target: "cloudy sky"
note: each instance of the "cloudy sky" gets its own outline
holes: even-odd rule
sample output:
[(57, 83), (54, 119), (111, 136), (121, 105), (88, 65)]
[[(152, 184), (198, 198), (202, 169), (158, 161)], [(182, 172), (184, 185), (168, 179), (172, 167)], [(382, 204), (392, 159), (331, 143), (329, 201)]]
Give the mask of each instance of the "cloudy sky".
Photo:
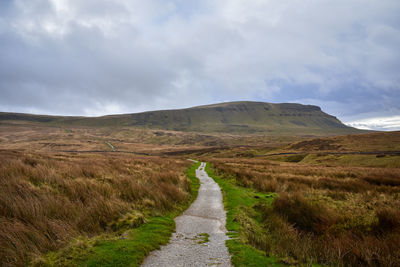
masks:
[(325, 111), (352, 125), (362, 128), (395, 130), (400, 128), (400, 0), (138, 0), (0, 0), (0, 111), (71, 115), (99, 115), (117, 113), (128, 113), (159, 109), (182, 108), (197, 105), (240, 100), (250, 100), (272, 102), (295, 102), (319, 105)]

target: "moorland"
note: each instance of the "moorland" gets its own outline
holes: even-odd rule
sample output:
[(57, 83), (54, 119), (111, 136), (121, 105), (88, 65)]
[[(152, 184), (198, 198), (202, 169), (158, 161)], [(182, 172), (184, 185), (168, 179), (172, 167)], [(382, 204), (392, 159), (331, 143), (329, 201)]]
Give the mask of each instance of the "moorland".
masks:
[(228, 215), (227, 227), (234, 239), (227, 242), (235, 266), (274, 264), (278, 265), (399, 266), (400, 260), (400, 132), (370, 132), (347, 127), (334, 117), (324, 113), (318, 107), (289, 104), (279, 106), (259, 103), (238, 102), (207, 106), (180, 111), (162, 112), (110, 116), (97, 118), (40, 116), (36, 115), (0, 113), (0, 256), (2, 266), (91, 266), (101, 263), (112, 266), (129, 263), (136, 267), (150, 251), (167, 242), (174, 227), (173, 218), (185, 209), (195, 197), (198, 186), (193, 174), (195, 166), (188, 158), (208, 161), (207, 170), (221, 186)]

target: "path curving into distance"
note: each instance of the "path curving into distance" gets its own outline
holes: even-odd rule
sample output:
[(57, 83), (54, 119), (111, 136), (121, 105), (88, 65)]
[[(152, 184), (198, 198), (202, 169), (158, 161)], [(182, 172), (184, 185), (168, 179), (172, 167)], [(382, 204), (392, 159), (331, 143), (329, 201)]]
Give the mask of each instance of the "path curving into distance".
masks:
[[(231, 266), (230, 256), (227, 248), (224, 243), (228, 238), (226, 235), (226, 213), (223, 206), (221, 190), (216, 182), (208, 176), (204, 169), (206, 165), (203, 161), (200, 166), (196, 171), (196, 175), (199, 179), (201, 183), (197, 199), (192, 204), (183, 214), (175, 219), (176, 225), (176, 231), (173, 235), (169, 244), (161, 247), (162, 249), (151, 252), (142, 265), (143, 267), (158, 266), (156, 267), (179, 266)], [(209, 241), (205, 243), (205, 233), (209, 235)]]

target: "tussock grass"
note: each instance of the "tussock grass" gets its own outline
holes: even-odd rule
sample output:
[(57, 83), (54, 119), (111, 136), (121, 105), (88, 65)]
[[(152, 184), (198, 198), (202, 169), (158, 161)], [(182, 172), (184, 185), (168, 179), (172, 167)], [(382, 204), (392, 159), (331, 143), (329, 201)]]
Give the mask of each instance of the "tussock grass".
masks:
[(323, 233), (330, 227), (338, 221), (338, 215), (334, 213), (327, 207), (318, 203), (312, 203), (308, 201), (304, 198), (302, 194), (296, 192), (291, 194), (283, 193), (274, 201), (273, 206), (273, 211), (275, 212), (285, 219), (296, 228), (300, 229), (302, 231), (316, 233)]
[[(390, 168), (335, 166), (319, 166), (300, 163), (269, 161), (265, 159), (215, 158), (210, 160), (216, 173), (224, 183), (230, 181), (237, 186), (237, 192), (250, 188), (262, 193), (274, 192), (279, 195), (272, 204), (258, 203), (235, 211), (236, 228), (242, 232), (244, 242), (263, 251), (268, 255), (278, 257), (291, 264), (318, 264), (340, 266), (398, 266), (400, 262), (400, 250), (398, 245), (400, 241), (400, 202), (400, 169)], [(231, 207), (227, 204), (228, 218)]]
[(120, 154), (66, 155), (43, 154), (11, 151), (0, 151), (0, 252), (1, 264), (5, 266), (23, 265), (36, 255), (61, 248), (78, 236), (93, 236), (101, 233), (141, 226), (150, 216), (161, 215), (176, 210), (176, 206), (188, 202), (191, 197), (191, 185), (183, 171), (190, 163), (184, 160), (153, 157), (140, 157)]

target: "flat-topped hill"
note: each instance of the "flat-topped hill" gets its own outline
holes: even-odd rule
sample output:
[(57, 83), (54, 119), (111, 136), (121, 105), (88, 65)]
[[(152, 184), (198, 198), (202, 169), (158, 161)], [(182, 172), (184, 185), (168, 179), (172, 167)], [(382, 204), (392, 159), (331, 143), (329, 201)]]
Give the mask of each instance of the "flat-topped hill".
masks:
[(83, 117), (53, 116), (11, 113), (0, 113), (0, 122), (17, 122), (36, 123), (61, 126), (66, 125), (101, 127), (135, 127), (182, 131), (208, 132), (243, 133), (288, 134), (315, 134), (330, 135), (362, 132), (360, 130), (346, 126), (335, 117), (324, 112), (318, 106), (287, 103), (276, 104), (261, 102), (247, 102), (232, 102), (201, 106), (183, 109), (154, 111), (130, 114), (101, 116), (102, 117)]

